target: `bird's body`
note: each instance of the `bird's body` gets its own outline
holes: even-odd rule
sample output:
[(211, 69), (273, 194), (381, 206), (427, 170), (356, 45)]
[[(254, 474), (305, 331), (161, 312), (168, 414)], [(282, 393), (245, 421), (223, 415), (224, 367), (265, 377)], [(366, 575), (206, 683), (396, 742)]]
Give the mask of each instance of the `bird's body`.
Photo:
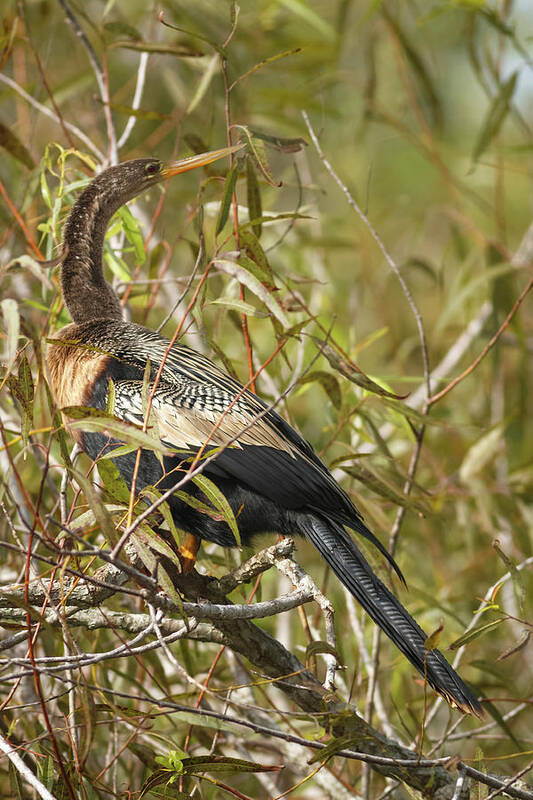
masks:
[[(113, 168), (113, 182), (106, 181), (106, 172), (94, 181), (78, 200), (67, 223), (62, 278), (63, 294), (75, 322), (63, 329), (50, 346), (48, 360), (53, 390), (59, 407), (83, 405), (106, 410), (112, 382), (115, 416), (141, 426), (145, 420), (147, 395), (151, 395), (149, 425), (172, 452), (161, 459), (145, 448), (137, 464), (136, 451), (113, 458), (125, 482), (137, 492), (150, 485), (166, 492), (184, 480), (194, 458), (208, 455), (203, 472), (224, 494), (237, 521), (241, 541), (247, 543), (255, 534), (273, 532), (285, 535), (299, 534), (310, 541), (342, 582), (438, 693), (465, 712), (480, 714), (480, 704), (438, 650), (425, 650), (426, 635), (394, 596), (377, 577), (345, 529), (349, 527), (375, 544), (402, 577), (394, 562), (363, 521), (354, 504), (307, 443), (275, 411), (204, 356), (179, 343), (175, 344), (149, 329), (123, 321), (115, 295), (103, 279), (101, 260), (103, 238), (111, 213), (146, 187), (141, 180), (133, 181), (133, 168), (126, 164)], [(178, 527), (196, 537), (228, 547), (236, 544), (234, 533), (222, 515), (208, 514), (183, 500), (183, 495), (171, 494), (168, 503)], [(78, 443), (94, 459), (109, 452), (118, 442), (100, 432), (77, 432)], [(181, 488), (189, 494), (206, 501), (199, 487), (191, 481)], [(102, 303), (91, 308), (82, 299), (103, 297)], [(136, 185), (116, 186), (123, 166), (122, 180)], [(139, 173), (152, 161), (135, 162)], [(91, 236), (79, 232), (84, 223)]]

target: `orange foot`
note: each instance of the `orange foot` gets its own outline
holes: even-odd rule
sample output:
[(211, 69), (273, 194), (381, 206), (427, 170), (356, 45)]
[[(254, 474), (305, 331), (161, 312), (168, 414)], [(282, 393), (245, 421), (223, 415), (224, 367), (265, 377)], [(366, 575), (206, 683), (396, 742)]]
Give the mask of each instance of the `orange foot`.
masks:
[(201, 539), (192, 534), (186, 534), (185, 540), (178, 550), (178, 556), (181, 566), (181, 570), (183, 574), (189, 574), (194, 569), (196, 561), (196, 557), (201, 544)]

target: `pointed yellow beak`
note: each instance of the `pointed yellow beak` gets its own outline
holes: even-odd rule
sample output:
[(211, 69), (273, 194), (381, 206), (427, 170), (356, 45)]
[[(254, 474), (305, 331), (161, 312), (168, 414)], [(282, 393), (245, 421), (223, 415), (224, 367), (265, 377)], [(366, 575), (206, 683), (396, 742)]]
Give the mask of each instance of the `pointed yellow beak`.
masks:
[(228, 155), (241, 150), (244, 146), (242, 143), (234, 146), (224, 148), (192, 156), (173, 162), (168, 162), (161, 171), (160, 175), (163, 179), (167, 179), (176, 175), (182, 173), (207, 165)]

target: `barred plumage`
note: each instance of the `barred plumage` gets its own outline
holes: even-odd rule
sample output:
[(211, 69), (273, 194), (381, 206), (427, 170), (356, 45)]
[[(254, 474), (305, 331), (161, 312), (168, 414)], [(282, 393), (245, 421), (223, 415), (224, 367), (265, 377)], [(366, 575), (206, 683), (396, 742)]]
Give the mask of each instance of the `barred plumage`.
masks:
[[(426, 651), (424, 632), (375, 574), (343, 526), (347, 526), (374, 544), (385, 556), (403, 581), (399, 568), (363, 520), (356, 507), (306, 441), (269, 406), (202, 355), (181, 344), (171, 345), (167, 339), (144, 327), (122, 321), (119, 302), (103, 276), (102, 257), (103, 238), (111, 214), (150, 185), (194, 166), (200, 166), (231, 152), (230, 148), (165, 167), (154, 159), (142, 159), (111, 168), (94, 180), (78, 199), (66, 225), (61, 279), (63, 296), (75, 323), (64, 328), (49, 347), (48, 360), (53, 390), (59, 406), (86, 405), (106, 409), (111, 380), (114, 386), (114, 412), (117, 417), (139, 424), (144, 421), (145, 371), (150, 362), (149, 391), (160, 371), (150, 410), (160, 439), (176, 452), (159, 459), (150, 451), (143, 449), (136, 480), (136, 491), (153, 484), (164, 490), (172, 489), (185, 474), (191, 457), (210, 448), (219, 448), (215, 459), (206, 465), (206, 474), (224, 493), (237, 518), (242, 541), (247, 542), (255, 533), (301, 534), (311, 542), (345, 586), (437, 692), (462, 711), (478, 715), (482, 713), (479, 702), (438, 650)], [(228, 523), (201, 513), (173, 494), (168, 501), (177, 525), (192, 536), (230, 546), (237, 544)], [(82, 448), (94, 459), (118, 443), (101, 433), (76, 433)], [(123, 478), (131, 487), (136, 458), (135, 452), (113, 457)], [(186, 492), (200, 496), (200, 490), (190, 482)], [(195, 545), (191, 553), (182, 554), (186, 564), (194, 559)]]

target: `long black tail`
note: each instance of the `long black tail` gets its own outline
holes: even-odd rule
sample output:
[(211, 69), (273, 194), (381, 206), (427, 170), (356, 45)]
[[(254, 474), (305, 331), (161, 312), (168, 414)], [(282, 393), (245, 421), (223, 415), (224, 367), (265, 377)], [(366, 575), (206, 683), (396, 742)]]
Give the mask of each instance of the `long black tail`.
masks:
[(306, 536), (319, 552), (343, 584), (363, 607), (375, 622), (404, 654), (414, 667), (424, 676), (431, 687), (451, 704), (464, 712), (483, 716), (481, 705), (442, 654), (437, 649), (429, 650), (425, 649), (426, 634), (395, 597), (377, 577), (345, 529), (335, 522), (309, 515), (301, 522)]

